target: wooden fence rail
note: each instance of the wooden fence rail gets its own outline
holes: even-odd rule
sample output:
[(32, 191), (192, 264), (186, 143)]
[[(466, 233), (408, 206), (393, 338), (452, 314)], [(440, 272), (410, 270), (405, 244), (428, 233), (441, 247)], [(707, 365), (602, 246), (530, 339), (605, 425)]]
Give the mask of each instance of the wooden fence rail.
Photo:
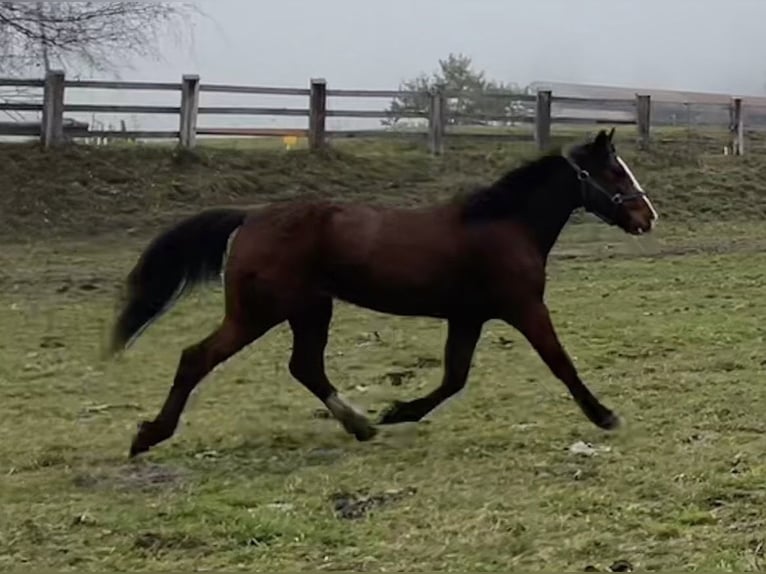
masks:
[[(404, 110), (396, 113), (397, 118), (423, 119), (428, 125), (425, 134), (431, 154), (443, 154), (445, 138), (468, 136), (501, 139), (520, 139), (499, 130), (463, 133), (450, 128), (457, 121), (499, 122), (517, 124), (533, 124), (532, 137), (541, 151), (550, 146), (552, 124), (619, 124), (636, 126), (638, 145), (647, 149), (651, 140), (652, 102), (649, 95), (637, 94), (634, 100), (558, 97), (550, 91), (541, 90), (534, 94), (518, 94), (500, 91), (481, 93), (482, 97), (503, 99), (510, 104), (520, 105), (531, 112), (486, 113), (474, 114), (450, 110), (450, 101), (466, 95), (436, 88), (430, 93), (386, 90), (331, 89), (324, 79), (312, 79), (308, 88), (284, 88), (201, 83), (198, 75), (184, 75), (179, 83), (167, 82), (161, 83), (88, 80), (66, 80), (63, 71), (49, 71), (44, 79), (0, 79), (0, 87), (43, 88), (42, 103), (18, 102), (0, 102), (0, 111), (43, 112), (38, 134), (45, 147), (60, 145), (72, 137), (173, 138), (186, 148), (194, 148), (197, 136), (299, 136), (307, 138), (311, 149), (322, 149), (330, 138), (424, 136), (422, 131), (380, 130), (327, 130), (327, 118), (390, 118), (392, 113), (382, 110), (358, 110), (328, 107), (328, 98), (413, 98), (426, 103), (423, 110)], [(178, 116), (178, 130), (90, 131), (70, 128), (63, 119), (66, 112), (158, 114)], [(71, 89), (169, 91), (179, 93), (179, 105), (83, 104), (66, 103), (66, 92)], [(307, 119), (307, 128), (243, 128), (198, 126), (199, 117), (213, 115), (303, 117)], [(305, 97), (308, 107), (216, 106), (200, 105), (200, 93), (213, 93)], [(744, 153), (744, 127), (742, 98), (734, 98), (730, 106), (731, 150), (736, 154)], [(584, 106), (607, 112), (633, 110), (632, 116), (610, 118), (554, 113), (556, 106)], [(29, 121), (17, 129), (5, 122), (0, 124), (0, 135), (32, 134)]]

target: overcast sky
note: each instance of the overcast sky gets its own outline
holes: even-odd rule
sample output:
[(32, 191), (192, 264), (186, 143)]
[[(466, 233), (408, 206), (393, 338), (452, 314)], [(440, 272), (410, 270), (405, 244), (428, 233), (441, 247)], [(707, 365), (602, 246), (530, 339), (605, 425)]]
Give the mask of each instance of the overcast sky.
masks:
[(193, 52), (167, 49), (165, 63), (146, 63), (122, 74), (126, 78), (167, 80), (184, 72), (199, 73), (205, 81), (295, 86), (305, 86), (311, 76), (325, 77), (332, 86), (355, 88), (394, 88), (401, 80), (435, 68), (437, 61), (453, 51), (469, 55), (491, 78), (525, 85), (533, 81), (571, 81), (629, 86), (759, 94), (766, 92), (766, 0), (528, 0), (524, 2), (497, 0), (197, 0), (210, 19), (198, 22)]
[[(180, 49), (166, 40), (161, 62), (143, 61), (118, 72), (123, 80), (176, 82), (183, 73), (198, 73), (203, 83), (223, 83), (306, 88), (311, 77), (324, 77), (331, 88), (396, 89), (401, 81), (436, 70), (439, 60), (454, 52), (470, 56), (478, 69), (484, 70), (489, 78), (523, 87), (534, 81), (563, 81), (628, 87), (719, 92), (729, 95), (766, 95), (766, 0), (525, 0), (196, 0), (207, 16), (196, 20), (193, 48)], [(68, 103), (92, 102), (177, 105), (178, 93), (83, 90), (68, 90)], [(305, 127), (307, 120), (301, 117), (209, 115), (200, 118), (200, 127)], [(307, 107), (306, 98), (204, 93), (200, 105)], [(177, 116), (70, 114), (84, 121), (116, 125), (122, 117), (131, 128), (177, 129)], [(330, 108), (386, 109), (389, 100), (347, 99), (329, 102)], [(330, 118), (329, 129), (379, 128), (379, 120)]]

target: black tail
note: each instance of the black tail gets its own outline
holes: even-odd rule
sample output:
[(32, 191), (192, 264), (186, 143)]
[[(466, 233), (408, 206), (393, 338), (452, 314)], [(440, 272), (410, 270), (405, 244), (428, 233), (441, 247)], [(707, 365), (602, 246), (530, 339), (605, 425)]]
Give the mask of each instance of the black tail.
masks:
[(220, 275), (230, 235), (244, 222), (247, 212), (234, 209), (212, 209), (186, 219), (154, 239), (142, 254), (127, 278), (126, 286), (127, 292), (121, 311), (113, 330), (109, 354), (117, 353), (127, 347), (140, 333), (169, 308), (186, 292), (197, 284), (214, 279)]

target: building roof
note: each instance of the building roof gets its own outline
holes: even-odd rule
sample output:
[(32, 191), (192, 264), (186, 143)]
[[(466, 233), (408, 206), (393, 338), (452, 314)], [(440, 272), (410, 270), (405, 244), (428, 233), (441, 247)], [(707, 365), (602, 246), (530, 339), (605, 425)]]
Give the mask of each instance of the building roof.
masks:
[(758, 106), (766, 106), (766, 97), (731, 94), (713, 93), (625, 87), (557, 82), (535, 81), (528, 88), (533, 92), (540, 90), (551, 90), (554, 96), (565, 97), (577, 97), (610, 100), (608, 99), (633, 99), (636, 94), (650, 95), (653, 101), (660, 102), (684, 104), (682, 103), (728, 105), (733, 97), (743, 97), (743, 104)]

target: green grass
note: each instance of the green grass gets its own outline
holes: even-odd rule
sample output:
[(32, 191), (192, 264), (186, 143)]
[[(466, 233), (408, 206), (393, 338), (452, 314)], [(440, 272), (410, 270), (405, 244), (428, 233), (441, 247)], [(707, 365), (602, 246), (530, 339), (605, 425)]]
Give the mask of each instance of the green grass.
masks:
[[(765, 467), (762, 457), (766, 390), (762, 380), (765, 255), (758, 250), (764, 226), (754, 223), (728, 227), (710, 225), (691, 231), (666, 226), (640, 243), (598, 224), (569, 227), (551, 263), (549, 302), (560, 336), (592, 390), (626, 419), (627, 427), (615, 435), (600, 432), (587, 422), (525, 341), (509, 327), (493, 321), (485, 328), (467, 390), (424, 423), (385, 430), (371, 443), (357, 444), (333, 421), (315, 417), (321, 405), (289, 377), (286, 367), (290, 346), (289, 330), (279, 328), (217, 370), (198, 390), (176, 437), (133, 464), (125, 456), (137, 420), (154, 414), (167, 390), (181, 349), (205, 335), (221, 316), (221, 292), (217, 286), (193, 295), (155, 325), (124, 358), (112, 363), (99, 360), (100, 343), (111, 318), (114, 291), (142, 244), (133, 240), (9, 246), (3, 251), (0, 348), (0, 565), (85, 570), (281, 569), (434, 570), (580, 569), (624, 559), (641, 569), (744, 570), (761, 565)], [(438, 321), (392, 317), (338, 305), (328, 351), (329, 376), (359, 405), (378, 412), (391, 399), (416, 397), (438, 383), (445, 327)], [(400, 492), (359, 520), (337, 518), (331, 498), (339, 492), (378, 494)], [(567, 447), (580, 440), (611, 449), (591, 458), (571, 454)], [(390, 384), (405, 371), (401, 386)]]
[[(638, 570), (755, 570), (763, 568), (766, 386), (763, 382), (766, 261), (764, 162), (756, 152), (740, 159), (705, 153), (676, 138), (640, 154), (625, 141), (626, 156), (662, 214), (657, 232), (639, 240), (589, 220), (568, 226), (550, 262), (548, 300), (560, 337), (590, 388), (628, 422), (620, 432), (608, 435), (590, 425), (522, 337), (497, 321), (485, 326), (467, 390), (423, 423), (386, 429), (371, 443), (357, 444), (333, 421), (317, 415), (322, 406), (288, 375), (289, 330), (280, 327), (215, 371), (193, 396), (177, 436), (136, 462), (126, 456), (136, 422), (155, 414), (168, 390), (181, 350), (209, 333), (223, 312), (219, 285), (192, 295), (151, 328), (125, 356), (111, 363), (99, 359), (117, 288), (147, 240), (160, 225), (209, 205), (255, 203), (313, 194), (408, 204), (435, 200), (482, 182), (535, 153), (528, 145), (467, 144), (441, 159), (429, 158), (418, 145), (368, 142), (356, 149), (341, 146), (327, 155), (220, 147), (189, 155), (159, 146), (67, 149), (45, 155), (33, 146), (0, 146), (0, 493), (0, 569), (28, 567), (74, 570), (276, 569), (281, 570), (578, 570), (628, 559)], [(387, 316), (338, 304), (326, 361), (334, 383), (374, 417), (390, 400), (416, 398), (439, 383), (445, 325), (437, 321)], [(353, 501), (370, 496), (368, 512), (357, 520), (337, 516), (334, 505), (339, 495)], [(591, 458), (568, 451), (578, 440), (602, 449)]]

